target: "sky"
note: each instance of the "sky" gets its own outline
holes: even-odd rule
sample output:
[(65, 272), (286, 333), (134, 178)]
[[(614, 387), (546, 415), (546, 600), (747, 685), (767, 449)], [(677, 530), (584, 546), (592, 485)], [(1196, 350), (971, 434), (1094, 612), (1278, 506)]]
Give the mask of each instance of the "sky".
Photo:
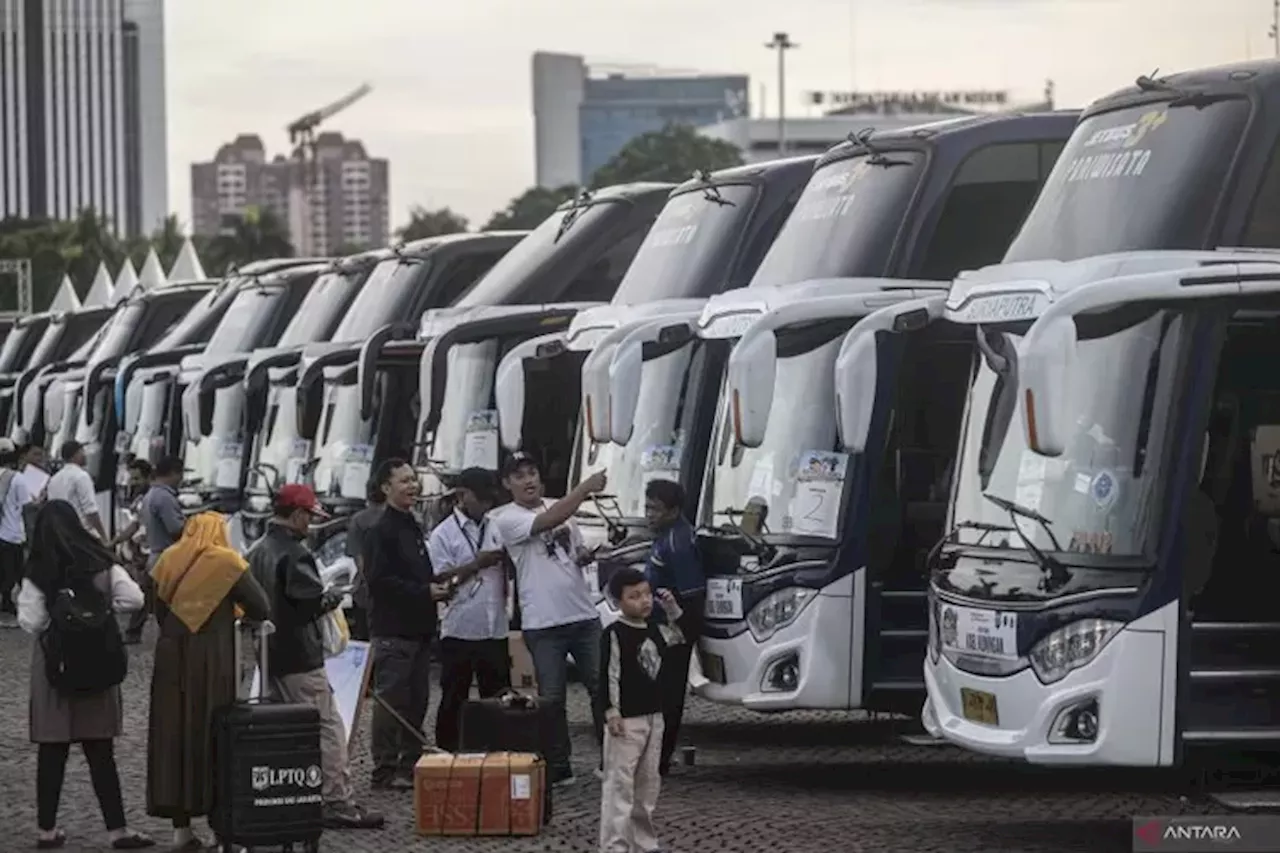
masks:
[(166, 3), (170, 205), (184, 223), (190, 220), (190, 163), (210, 160), (219, 145), (246, 131), (261, 134), (270, 155), (287, 149), (286, 123), (368, 81), (374, 92), (324, 126), (362, 140), (371, 155), (390, 159), (392, 225), (404, 223), (410, 206), (451, 207), (478, 225), (534, 182), (531, 56), (537, 50), (582, 54), (589, 62), (639, 64), (751, 75), (752, 114), (758, 114), (762, 84), (768, 116), (776, 116), (776, 54), (763, 47), (775, 31), (785, 31), (801, 47), (787, 54), (788, 114), (812, 114), (802, 100), (805, 91), (1008, 89), (1020, 100), (1038, 100), (1046, 79), (1054, 79), (1059, 106), (1081, 106), (1158, 68), (1164, 72), (1270, 56), (1272, 0), (786, 0), (420, 0), (182, 0)]

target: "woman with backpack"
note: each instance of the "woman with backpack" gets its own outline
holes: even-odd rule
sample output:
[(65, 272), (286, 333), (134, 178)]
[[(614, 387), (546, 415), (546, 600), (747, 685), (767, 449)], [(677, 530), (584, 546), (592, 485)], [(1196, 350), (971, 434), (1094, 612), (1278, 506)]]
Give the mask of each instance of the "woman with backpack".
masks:
[(235, 656), (235, 636), (237, 615), (258, 623), (270, 617), (270, 599), (249, 571), (245, 559), (230, 546), (225, 517), (215, 512), (205, 512), (187, 519), (180, 539), (162, 552), (151, 571), (159, 631), (152, 682), (147, 783), (148, 813), (174, 823), (174, 849), (202, 849), (203, 843), (191, 831), (191, 818), (208, 815), (213, 804), (214, 782), (213, 712), (236, 701), (239, 662)]
[(139, 849), (155, 845), (153, 840), (127, 827), (113, 741), (122, 733), (123, 712), (120, 686), (127, 671), (127, 657), (116, 613), (133, 611), (143, 606), (143, 593), (105, 547), (84, 528), (74, 507), (61, 499), (46, 503), (35, 517), (26, 574), (18, 596), (18, 618), (21, 628), (36, 636), (30, 678), (30, 739), (38, 745), (37, 776), (38, 850), (64, 847), (67, 837), (57, 826), (57, 815), (71, 743), (81, 744), (113, 849)]

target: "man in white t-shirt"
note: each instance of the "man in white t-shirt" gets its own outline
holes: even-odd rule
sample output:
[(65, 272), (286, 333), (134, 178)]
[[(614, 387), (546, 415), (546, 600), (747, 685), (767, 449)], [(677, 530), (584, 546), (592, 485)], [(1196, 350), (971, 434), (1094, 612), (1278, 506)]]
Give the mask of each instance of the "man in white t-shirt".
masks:
[(109, 539), (100, 516), (93, 479), (84, 467), (86, 460), (84, 445), (75, 441), (67, 441), (61, 448), (62, 467), (51, 477), (46, 486), (46, 499), (67, 501), (75, 508), (85, 528), (94, 533), (105, 543)]
[(556, 705), (557, 721), (554, 742), (546, 745), (549, 781), (557, 785), (574, 781), (570, 762), (571, 750), (564, 705), (567, 691), (567, 658), (571, 657), (591, 698), (597, 744), (603, 739), (603, 720), (596, 711), (599, 682), (601, 624), (581, 568), (594, 557), (583, 547), (582, 537), (572, 518), (584, 500), (607, 485), (603, 471), (589, 476), (562, 499), (553, 503), (545, 499), (539, 467), (532, 457), (524, 453), (512, 454), (502, 466), (502, 483), (511, 493), (514, 501), (493, 511), (489, 518), (486, 547), (504, 547), (514, 565), (523, 636), (534, 663), (540, 699)]

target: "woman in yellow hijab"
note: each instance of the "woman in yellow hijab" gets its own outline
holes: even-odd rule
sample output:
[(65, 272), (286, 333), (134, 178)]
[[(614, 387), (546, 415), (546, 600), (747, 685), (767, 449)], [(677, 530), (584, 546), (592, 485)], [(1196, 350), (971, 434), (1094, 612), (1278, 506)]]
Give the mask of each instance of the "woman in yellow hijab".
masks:
[(151, 697), (148, 755), (148, 813), (172, 821), (175, 829), (174, 847), (199, 850), (200, 841), (192, 836), (190, 818), (209, 814), (213, 798), (213, 758), (211, 721), (214, 710), (235, 701), (239, 663), (235, 656), (235, 621), (239, 615), (256, 622), (269, 618), (269, 598), (249, 572), (244, 558), (230, 546), (224, 517), (210, 511), (188, 518), (180, 539), (162, 553), (151, 572), (156, 592), (156, 613), (160, 634), (156, 648)]

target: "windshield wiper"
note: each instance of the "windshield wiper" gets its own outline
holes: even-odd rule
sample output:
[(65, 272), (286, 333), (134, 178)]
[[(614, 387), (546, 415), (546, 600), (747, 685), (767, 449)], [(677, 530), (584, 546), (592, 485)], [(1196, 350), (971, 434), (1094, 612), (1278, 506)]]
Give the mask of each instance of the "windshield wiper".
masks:
[(1135, 85), (1144, 92), (1161, 92), (1173, 96), (1167, 105), (1169, 108), (1190, 107), (1200, 108), (1224, 100), (1232, 99), (1233, 95), (1226, 93), (1212, 93), (1191, 91), (1175, 86), (1164, 80), (1156, 78), (1158, 68), (1149, 75), (1141, 75), (1135, 80)]
[(871, 141), (875, 128), (866, 128), (857, 132), (851, 132), (847, 138), (848, 142), (854, 146), (862, 149), (865, 153), (865, 162), (871, 165), (886, 167), (911, 165), (911, 161), (907, 160), (890, 158), (874, 147)]
[(1047, 574), (1050, 583), (1055, 586), (1065, 584), (1071, 576), (1065, 565), (1051, 555), (1039, 549), (1017, 524), (1017, 516), (1038, 522), (1050, 539), (1055, 551), (1061, 552), (1062, 548), (1051, 528), (1052, 521), (1037, 511), (1023, 506), (1013, 501), (988, 493), (983, 493), (984, 498), (996, 506), (1008, 512), (1013, 523), (1013, 531), (1020, 539), (1028, 551)]
[(411, 255), (407, 255), (403, 254), (404, 242), (390, 246), (390, 251), (397, 259), (398, 264), (405, 265), (422, 264), (426, 262), (424, 258)]
[[(728, 519), (730, 528), (745, 540), (754, 555), (766, 564), (770, 563), (776, 555), (776, 549), (763, 539), (757, 539), (738, 523), (734, 516), (745, 516), (750, 510), (745, 509), (739, 510), (732, 507), (727, 507), (717, 510), (715, 514), (723, 515)], [(761, 520), (762, 531), (767, 532), (763, 514)]]
[[(590, 495), (590, 499), (596, 510), (595, 514), (581, 511), (574, 513), (576, 517), (587, 519), (598, 519), (604, 522), (610, 544), (616, 547), (626, 540), (629, 533), (628, 527), (622, 520), (622, 513), (616, 496), (604, 494)], [(605, 509), (604, 501), (609, 502), (613, 515)]]
[(713, 183), (709, 173), (703, 170), (699, 170), (694, 172), (693, 179), (705, 184), (702, 188), (703, 198), (720, 206), (736, 207), (736, 203), (723, 197), (718, 186)]
[(947, 544), (954, 541), (962, 530), (977, 530), (982, 532), (977, 541), (971, 543), (972, 547), (980, 547), (988, 535), (995, 532), (1016, 532), (1015, 526), (993, 524), (974, 520), (963, 520), (955, 523), (951, 529), (941, 537), (928, 553), (925, 564), (927, 569), (932, 569), (942, 548)]
[(558, 243), (571, 229), (587, 206), (592, 200), (592, 196), (589, 190), (583, 190), (578, 197), (574, 200), (573, 205), (565, 214), (560, 223), (553, 242)]

